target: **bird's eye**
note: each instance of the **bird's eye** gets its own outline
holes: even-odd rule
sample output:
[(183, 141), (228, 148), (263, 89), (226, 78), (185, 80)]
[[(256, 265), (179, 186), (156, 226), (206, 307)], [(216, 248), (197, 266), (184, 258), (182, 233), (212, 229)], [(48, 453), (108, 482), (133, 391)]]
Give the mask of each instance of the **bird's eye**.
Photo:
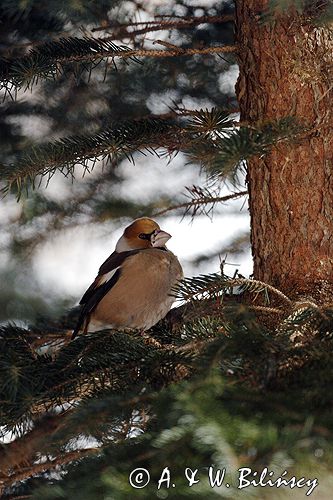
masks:
[(151, 234), (140, 233), (138, 237), (141, 239), (148, 240), (150, 240)]

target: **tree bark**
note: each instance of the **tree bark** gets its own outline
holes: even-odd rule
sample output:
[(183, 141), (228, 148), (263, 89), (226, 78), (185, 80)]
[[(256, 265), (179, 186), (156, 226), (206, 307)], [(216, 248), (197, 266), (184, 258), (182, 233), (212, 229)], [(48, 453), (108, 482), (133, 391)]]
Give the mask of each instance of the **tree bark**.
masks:
[(292, 10), (271, 21), (263, 23), (258, 17), (267, 5), (267, 0), (236, 0), (236, 27), (239, 56), (240, 75), (236, 87), (241, 113), (241, 121), (268, 122), (287, 116), (296, 116), (310, 131), (297, 143), (280, 143), (265, 157), (251, 159), (248, 163), (247, 179), (249, 191), (249, 205), (251, 217), (251, 237), (255, 278), (271, 284), (286, 292), (297, 294), (311, 291), (313, 296), (333, 288), (333, 56), (333, 33), (328, 27), (317, 26), (309, 19)]

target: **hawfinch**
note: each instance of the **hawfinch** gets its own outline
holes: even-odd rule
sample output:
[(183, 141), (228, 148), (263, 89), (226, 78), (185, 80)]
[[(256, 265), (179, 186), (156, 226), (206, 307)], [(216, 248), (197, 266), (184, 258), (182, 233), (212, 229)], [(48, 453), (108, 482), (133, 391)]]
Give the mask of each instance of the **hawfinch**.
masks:
[(102, 265), (95, 280), (87, 290), (80, 301), (82, 308), (76, 327), (73, 332), (72, 340), (81, 329), (85, 332), (104, 328), (133, 329), (147, 330), (165, 316), (170, 309), (174, 299), (170, 294), (172, 288), (183, 275), (181, 266), (176, 256), (166, 248), (165, 244), (172, 236), (166, 232), (161, 230), (157, 223), (149, 218), (139, 218), (127, 227), (117, 243), (115, 250)]

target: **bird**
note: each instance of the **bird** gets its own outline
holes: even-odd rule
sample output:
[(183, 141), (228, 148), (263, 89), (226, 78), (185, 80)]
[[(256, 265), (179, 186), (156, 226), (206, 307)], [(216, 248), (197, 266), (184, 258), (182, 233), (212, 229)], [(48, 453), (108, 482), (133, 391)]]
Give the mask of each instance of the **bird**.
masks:
[(172, 235), (160, 229), (159, 225), (153, 220), (147, 217), (143, 217), (135, 220), (126, 228), (117, 243), (114, 251), (101, 266), (95, 280), (86, 291), (80, 301), (81, 309), (77, 324), (72, 333), (73, 340), (81, 330), (85, 333), (107, 328), (137, 330), (144, 332), (166, 316), (174, 301), (172, 294), (172, 289), (183, 276), (183, 271), (178, 259), (165, 245)]

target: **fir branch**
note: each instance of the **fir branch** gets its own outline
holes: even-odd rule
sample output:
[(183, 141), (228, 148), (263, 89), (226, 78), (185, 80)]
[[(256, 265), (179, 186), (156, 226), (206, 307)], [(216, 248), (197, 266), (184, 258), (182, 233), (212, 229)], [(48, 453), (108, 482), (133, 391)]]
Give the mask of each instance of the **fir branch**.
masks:
[[(185, 151), (193, 161), (199, 161), (211, 172), (219, 175), (231, 173), (235, 176), (236, 169), (242, 160), (251, 156), (268, 152), (272, 146), (282, 140), (298, 138), (298, 134), (305, 130), (291, 118), (285, 118), (273, 123), (262, 125), (258, 124), (255, 128), (243, 127), (236, 131), (227, 112), (214, 108), (210, 110), (200, 110), (179, 117), (178, 123), (174, 120), (152, 118), (123, 123), (107, 128), (92, 136), (77, 136), (61, 139), (53, 143), (37, 146), (21, 156), (15, 164), (0, 166), (0, 178), (6, 183), (2, 193), (7, 194), (11, 187), (15, 187), (19, 197), (23, 188), (36, 187), (36, 179), (40, 176), (39, 180), (46, 176), (49, 180), (57, 170), (73, 179), (75, 165), (82, 165), (87, 173), (93, 168), (97, 161), (113, 162), (122, 157), (126, 157), (132, 160), (132, 152), (157, 152), (162, 147), (169, 156), (174, 152)], [(191, 207), (195, 210), (205, 205), (204, 197), (211, 201), (211, 205), (214, 205), (212, 192), (194, 193), (196, 199), (201, 198), (202, 202), (195, 200)]]
[[(84, 63), (90, 65), (85, 67), (90, 70), (104, 59), (126, 58), (138, 62), (132, 49), (123, 45), (119, 46), (110, 41), (104, 41), (103, 39), (70, 37), (44, 43), (35, 48), (31, 49), (28, 54), (20, 58), (10, 59), (3, 58), (0, 62), (0, 79), (3, 83), (4, 88), (9, 89), (12, 87), (19, 88), (26, 86), (27, 89), (37, 82), (39, 77), (44, 79), (55, 78), (59, 73), (65, 64), (74, 63)], [(74, 71), (78, 69), (74, 65)]]
[[(9, 476), (16, 470), (23, 465), (35, 461), (36, 455), (40, 450), (41, 445), (46, 443), (54, 432), (59, 428), (63, 420), (64, 413), (50, 416), (45, 416), (38, 421), (36, 421), (33, 429), (22, 436), (7, 444), (2, 444), (0, 450), (0, 474)], [(1, 475), (0, 476), (0, 483), (1, 481)]]
[(311, 339), (317, 334), (319, 333), (323, 335), (331, 334), (333, 326), (333, 312), (331, 308), (326, 306), (320, 306), (312, 301), (308, 300), (301, 301), (296, 301), (293, 305), (293, 311), (284, 319), (279, 328), (280, 331), (285, 332), (291, 335), (295, 334), (300, 335), (309, 334)]
[[(101, 26), (91, 29), (92, 33), (112, 30), (113, 34), (103, 38), (104, 41), (121, 40), (125, 38), (129, 38), (133, 39), (137, 36), (150, 32), (175, 29), (187, 29), (200, 24), (223, 24), (229, 22), (233, 22), (236, 17), (232, 14), (228, 15), (214, 16), (183, 17), (185, 18), (176, 17), (173, 21), (168, 15), (168, 20), (155, 20), (151, 20), (144, 22), (134, 22), (124, 23), (112, 22), (104, 26)], [(38, 40), (30, 40), (29, 42), (13, 44), (9, 47), (5, 51), (13, 51), (13, 49), (24, 49), (41, 45), (46, 43)], [(68, 37), (68, 32), (66, 30), (58, 35), (64, 39)], [(128, 28), (132, 27), (137, 28), (141, 26), (143, 27), (129, 32)]]
[[(244, 278), (235, 278), (231, 280), (236, 284), (232, 286), (241, 286), (243, 291), (248, 291), (252, 293), (257, 293), (263, 291), (266, 293), (266, 291), (276, 295), (276, 296), (291, 307), (292, 300), (288, 297), (282, 292), (271, 285), (257, 280), (248, 279)], [(262, 288), (260, 291), (260, 286)]]
[(191, 301), (201, 299), (213, 298), (217, 296), (222, 296), (227, 293), (232, 294), (235, 287), (239, 288), (238, 293), (248, 292), (256, 295), (263, 294), (267, 303), (269, 303), (269, 292), (275, 295), (280, 299), (291, 307), (292, 301), (284, 294), (279, 290), (270, 285), (257, 280), (242, 278), (233, 278), (217, 273), (206, 275), (200, 275), (196, 277), (183, 279), (175, 289), (175, 298), (178, 300)]
[[(248, 191), (242, 191), (223, 196), (217, 196), (211, 193), (209, 189), (204, 189), (197, 186), (193, 186), (190, 188), (186, 188), (187, 192), (186, 195), (190, 200), (190, 201), (171, 206), (164, 209), (153, 214), (155, 216), (159, 216), (174, 210), (185, 209), (184, 216), (191, 212), (192, 217), (202, 212), (208, 215), (217, 203), (224, 203), (233, 199), (236, 199), (243, 196), (248, 194)], [(207, 205), (211, 205), (210, 206), (207, 211)]]
[(88, 171), (94, 167), (96, 161), (112, 161), (122, 156), (130, 158), (132, 153), (136, 151), (151, 151), (167, 143), (171, 138), (176, 143), (178, 139), (176, 132), (177, 128), (173, 122), (155, 119), (131, 122), (124, 122), (115, 127), (106, 129), (93, 136), (78, 136), (61, 139), (52, 143), (34, 147), (19, 159), (16, 164), (2, 167), (0, 171), (1, 179), (7, 182), (2, 192), (6, 195), (14, 185), (20, 197), (23, 187), (27, 188), (30, 184), (34, 189), (37, 176), (47, 176), (49, 180), (58, 169), (65, 176), (73, 177), (75, 165), (81, 165)]
[[(188, 149), (187, 153), (191, 159), (204, 165), (213, 172), (222, 172), (227, 173), (234, 170), (235, 166), (239, 165), (245, 160), (251, 157), (268, 153), (272, 147), (281, 141), (290, 140), (296, 140), (307, 129), (292, 117), (286, 117), (277, 121), (269, 123), (257, 123), (250, 126), (246, 125), (242, 126), (237, 130), (228, 128), (223, 128), (223, 123), (220, 131), (208, 134), (204, 130), (199, 135), (198, 140), (193, 142)], [(202, 141), (202, 133), (205, 137), (205, 142)]]
[(238, 49), (236, 45), (226, 45), (222, 46), (215, 46), (200, 48), (185, 48), (177, 47), (173, 49), (167, 50), (157, 50), (141, 49), (133, 50), (127, 54), (123, 54), (122, 57), (124, 59), (135, 57), (135, 58), (142, 57), (154, 57), (159, 58), (184, 56), (201, 55), (219, 54), (226, 53), (235, 53)]
[(262, 312), (269, 314), (284, 314), (284, 310), (283, 312), (281, 309), (270, 307), (262, 306), (258, 306), (250, 305), (247, 307), (251, 310)]
[(188, 125), (188, 130), (193, 133), (195, 137), (199, 138), (202, 141), (209, 138), (215, 141), (218, 139), (229, 136), (234, 129), (234, 122), (230, 117), (231, 111), (223, 110), (216, 107), (208, 109), (193, 110), (189, 116)]
[[(75, 341), (63, 346), (53, 357), (35, 354), (33, 358), (23, 340), (28, 338), (28, 331), (17, 328), (8, 327), (1, 328), (4, 339), (1, 344), (1, 374), (0, 393), (2, 428), (4, 433), (15, 429), (46, 411), (50, 411), (54, 406), (79, 400), (88, 395), (106, 388), (126, 390), (132, 388), (134, 383), (146, 388), (158, 384), (166, 384), (179, 378), (180, 366), (187, 373), (192, 362), (191, 355), (165, 349), (160, 345), (152, 345), (139, 335), (106, 331), (78, 337)], [(128, 370), (132, 371), (131, 380), (128, 380)], [(18, 374), (12, 381), (13, 375)]]
[(59, 456), (52, 460), (48, 460), (44, 462), (31, 464), (15, 473), (8, 478), (3, 480), (0, 477), (0, 487), (4, 488), (13, 487), (17, 483), (26, 480), (31, 477), (43, 473), (48, 472), (68, 464), (72, 462), (80, 460), (86, 457), (101, 453), (101, 448), (86, 448), (84, 449), (76, 450), (72, 452), (68, 452)]
[(0, 80), (4, 88), (9, 91), (13, 88), (28, 88), (37, 83), (39, 78), (47, 79), (54, 78), (62, 71), (65, 65), (76, 63), (84, 63), (80, 67), (72, 66), (72, 70), (79, 73), (84, 69), (90, 71), (104, 59), (111, 59), (113, 66), (116, 58), (138, 62), (138, 57), (163, 57), (188, 56), (196, 54), (231, 53), (236, 51), (236, 46), (217, 46), (202, 48), (176, 48), (164, 51), (158, 50), (132, 49), (123, 45), (119, 46), (106, 39), (83, 37), (85, 38), (69, 37), (42, 44), (35, 48), (31, 49), (27, 55), (17, 59), (4, 58), (0, 59)]
[[(214, 24), (221, 24), (229, 22), (233, 22), (235, 18), (233, 14), (229, 15), (217, 16), (203, 16), (182, 18), (164, 20), (158, 20), (143, 22), (119, 23), (111, 23), (105, 26), (96, 27), (91, 30), (93, 32), (104, 31), (112, 29), (113, 33), (108, 39), (113, 40), (128, 38), (132, 38), (139, 35), (145, 34), (149, 32), (174, 29), (185, 29), (205, 23)], [(128, 28), (132, 27), (136, 28), (140, 26), (144, 26), (140, 29), (135, 29), (129, 32)]]
[(205, 143), (207, 134), (214, 133), (218, 134), (230, 126), (229, 114), (214, 107), (211, 111), (203, 110), (191, 112), (188, 123), (178, 124), (173, 119), (161, 119), (151, 118), (128, 122), (124, 122), (101, 131), (93, 136), (77, 136), (61, 139), (52, 143), (36, 146), (19, 158), (15, 165), (3, 166), (0, 170), (1, 179), (7, 183), (2, 192), (6, 194), (14, 185), (19, 197), (23, 189), (29, 186), (36, 187), (36, 177), (41, 176), (47, 176), (49, 180), (58, 169), (65, 176), (73, 177), (75, 165), (82, 165), (86, 171), (93, 168), (96, 161), (107, 161), (112, 162), (121, 157), (126, 156), (131, 159), (132, 153), (136, 151), (155, 151), (163, 146), (169, 153), (188, 148), (191, 143), (200, 141)]

